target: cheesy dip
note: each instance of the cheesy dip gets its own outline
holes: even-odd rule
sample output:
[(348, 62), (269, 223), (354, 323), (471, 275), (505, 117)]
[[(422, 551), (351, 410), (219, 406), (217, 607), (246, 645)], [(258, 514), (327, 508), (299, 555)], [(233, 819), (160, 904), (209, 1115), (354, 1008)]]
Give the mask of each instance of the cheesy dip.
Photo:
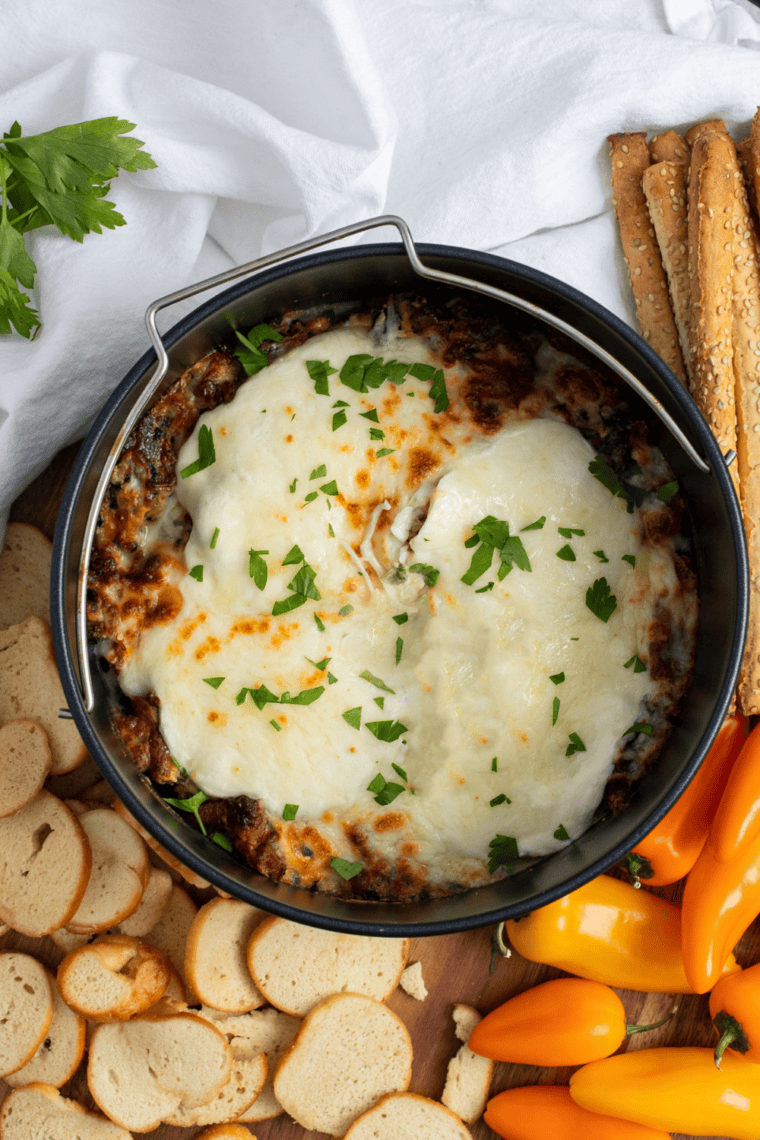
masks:
[[(559, 346), (536, 334), (516, 343), (503, 329), (482, 333), (477, 352), (454, 349), (450, 314), (431, 316), (420, 302), (393, 302), (334, 327), (283, 321), (279, 332), (264, 325), (245, 338), (239, 356), (248, 369), (272, 361), (184, 426), (171, 473), (152, 502), (143, 479), (116, 477), (115, 503), (127, 484), (143, 506), (133, 552), (114, 576), (95, 569), (94, 625), (132, 707), (116, 721), (131, 752), (173, 806), (193, 814), (209, 836), (277, 879), (365, 897), (416, 897), (466, 888), (508, 871), (521, 858), (555, 851), (589, 828), (614, 773), (626, 788), (659, 748), (688, 677), (696, 613), (694, 583), (674, 533), (676, 483), (626, 408), (625, 441), (607, 457), (592, 444), (621, 430), (596, 424), (606, 407), (621, 419), (619, 394)], [(185, 387), (197, 392), (197, 376), (239, 368), (231, 352), (202, 361)], [(509, 388), (511, 407), (491, 391), (499, 368), (520, 383)], [(623, 453), (632, 484), (615, 473)]]

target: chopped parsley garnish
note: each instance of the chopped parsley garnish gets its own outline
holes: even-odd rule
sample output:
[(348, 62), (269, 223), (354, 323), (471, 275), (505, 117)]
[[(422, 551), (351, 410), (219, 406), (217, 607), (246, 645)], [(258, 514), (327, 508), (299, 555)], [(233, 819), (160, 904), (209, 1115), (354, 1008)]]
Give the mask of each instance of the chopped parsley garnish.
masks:
[(348, 402), (342, 400), (338, 400), (331, 406), (334, 408), (345, 408), (349, 406)]
[(449, 407), (450, 401), (448, 395), (443, 371), (439, 369), (435, 372), (429, 392), (429, 397), (435, 401), (434, 411), (437, 415), (443, 412)]
[(631, 509), (629, 496), (616, 474), (605, 459), (601, 455), (597, 455), (589, 465), (588, 470), (613, 496), (623, 498), (629, 501), (629, 510)]
[(491, 765), (491, 770), (494, 772), (498, 771), (497, 766), (497, 757), (495, 756), (492, 760)]
[(603, 550), (600, 549), (593, 552), (595, 556), (597, 556), (602, 563), (608, 563), (609, 561), (605, 554)]
[(325, 692), (324, 685), (304, 690), (292, 697), (288, 690), (278, 696), (262, 683), (256, 688), (244, 687), (236, 697), (236, 704), (242, 704), (249, 693), (256, 707), (261, 711), (267, 704), (274, 703), (306, 706), (315, 702)]
[(497, 576), (499, 581), (503, 580), (516, 564), (521, 570), (530, 572), (532, 568), (526, 551), (521, 540), (516, 536), (510, 536), (508, 523), (489, 515), (473, 526), (474, 535), (465, 541), (465, 547), (471, 547), (480, 544), (472, 556), (470, 567), (461, 580), (464, 584), (471, 585), (490, 569), (495, 551), (499, 554), (500, 564)]
[(406, 732), (408, 731), (407, 726), (403, 725), (400, 721), (385, 720), (379, 721), (365, 722), (365, 726), (378, 740), (386, 742), (393, 742)]
[(414, 377), (423, 381), (428, 381), (435, 375), (436, 369), (433, 365), (422, 363), (414, 363), (409, 369), (409, 374)]
[(395, 695), (395, 691), (389, 687), (379, 678), (373, 675), (368, 670), (364, 670), (360, 675), (360, 677), (382, 690), (391, 694)]
[(378, 706), (381, 710), (384, 710), (384, 703), (385, 697), (374, 697), (373, 700)]
[(423, 576), (426, 585), (430, 588), (434, 587), (439, 577), (440, 571), (427, 564), (415, 563), (409, 567), (410, 572), (417, 572)]
[(513, 861), (519, 858), (518, 844), (514, 837), (497, 834), (489, 843), (488, 869), (490, 874), (500, 867), (505, 867), (510, 874), (513, 869)]
[(404, 640), (400, 637), (396, 638), (395, 651), (395, 662), (397, 666), (400, 662), (403, 650)]
[(288, 692), (282, 693), (280, 697), (280, 703), (285, 704), (307, 706), (312, 704), (323, 694), (325, 690), (324, 686), (316, 686), (314, 688), (303, 690), (296, 695), (291, 697)]
[(396, 384), (401, 383), (409, 370), (409, 364), (392, 360), (385, 362), (382, 357), (374, 358), (368, 354), (356, 354), (349, 357), (340, 372), (340, 379), (343, 384), (359, 392), (366, 392), (371, 388), (377, 388), (386, 380)]
[(508, 805), (513, 801), (503, 793), (498, 795), (489, 801), (491, 808), (505, 803)]
[(367, 419), (375, 423), (379, 422), (377, 411), (374, 407), (371, 410), (363, 413), (359, 413), (362, 417)]
[(326, 477), (326, 465), (323, 463), (312, 471), (309, 477), (309, 481), (319, 478)]
[(231, 841), (228, 836), (220, 832), (215, 832), (211, 837), (212, 841), (225, 850), (229, 852), (233, 852), (233, 846)]
[(340, 608), (338, 612), (339, 616), (345, 617), (350, 615), (353, 611), (354, 607), (349, 604), (347, 604)]
[(199, 582), (203, 582), (203, 577), (204, 569), (203, 565), (199, 564), (189, 570), (189, 576), (193, 578)]
[(373, 793), (375, 802), (382, 806), (386, 806), (395, 800), (405, 790), (403, 786), (397, 783), (387, 781), (379, 772), (367, 787), (367, 790)]
[(304, 556), (298, 545), (294, 545), (286, 555), (282, 562), (283, 567), (284, 566), (297, 564), (305, 560)]
[(560, 698), (556, 697), (553, 699), (552, 712), (552, 726), (556, 725), (559, 713), (560, 707)]
[(376, 454), (378, 458), (386, 456), (394, 453), (396, 449), (384, 448), (379, 450)]
[(408, 613), (399, 613), (401, 614), (393, 615), (393, 620), (396, 624), (401, 625), (405, 624), (408, 620)]
[(546, 516), (541, 516), (538, 520), (520, 529), (520, 533), (528, 531), (536, 530), (541, 529), (544, 527), (546, 520)]
[(658, 499), (666, 504), (670, 502), (679, 490), (678, 481), (672, 481), (658, 488), (657, 497)]
[(300, 805), (289, 804), (285, 804), (283, 808), (282, 817), (284, 821), (291, 821), (295, 819)]
[(268, 575), (267, 565), (261, 555), (265, 554), (269, 554), (269, 550), (259, 550), (249, 549), (249, 575), (254, 581), (259, 590), (264, 590), (267, 583)]
[(362, 868), (361, 862), (357, 862), (351, 863), (344, 859), (337, 857), (333, 857), (330, 862), (331, 866), (342, 879), (346, 880), (350, 880), (361, 872)]
[(570, 756), (576, 752), (582, 751), (586, 751), (586, 747), (585, 745), (577, 733), (569, 733), (569, 744), (566, 751), (566, 756)]
[(199, 428), (198, 439), (198, 459), (180, 471), (181, 478), (186, 478), (210, 466), (216, 461), (215, 448), (212, 430), (204, 424)]
[(316, 612), (314, 612), (313, 616), (318, 629), (321, 633), (325, 631), (325, 627), (323, 623)]
[(627, 554), (622, 556), (622, 560), (630, 564), (634, 569), (636, 565), (636, 557), (633, 555)]
[(384, 440), (385, 438), (385, 432), (378, 428), (370, 428), (370, 439), (375, 441)]
[(642, 733), (651, 737), (653, 734), (653, 729), (652, 725), (646, 722), (636, 722), (621, 735), (625, 736), (631, 734)]
[(329, 536), (334, 538), (335, 536), (334, 530), (332, 526), (332, 524), (328, 524), (328, 532)]
[(332, 428), (333, 432), (339, 429), (340, 427), (345, 425), (347, 421), (346, 411), (342, 407), (339, 411), (335, 412), (332, 418)]
[(203, 834), (207, 834), (205, 827), (199, 814), (199, 809), (202, 804), (206, 802), (209, 798), (204, 792), (198, 791), (194, 796), (181, 800), (165, 798), (164, 802), (169, 805), (179, 810), (190, 813), (194, 815)]
[(565, 680), (565, 675), (564, 671), (554, 675), (550, 675), (549, 679), (553, 684), (557, 685), (563, 683)]
[(557, 557), (565, 561), (572, 562), (576, 561), (576, 556), (574, 551), (569, 544), (566, 544), (555, 553)]
[(330, 672), (328, 671), (327, 677), (329, 685), (336, 684), (338, 679)]
[(279, 732), (282, 731), (282, 726), (278, 724), (275, 719), (271, 719), (269, 722), (272, 727)]
[(337, 372), (337, 369), (331, 367), (327, 361), (310, 360), (305, 362), (310, 377), (314, 382), (316, 394), (329, 396), (329, 388), (328, 377)]
[(641, 673), (646, 671), (647, 667), (640, 658), (638, 654), (635, 654), (625, 663), (624, 668), (629, 669), (633, 664), (633, 669), (634, 673)]
[(477, 593), (484, 593), (489, 591), (493, 589), (495, 584), (493, 581), (489, 581), (487, 585), (474, 591)]
[(324, 671), (327, 665), (331, 661), (331, 657), (325, 657), (320, 662), (316, 662), (306, 657), (305, 659), (316, 668), (320, 671)]
[(212, 677), (210, 678), (204, 678), (204, 683), (208, 684), (214, 689), (218, 690), (221, 685), (224, 681), (226, 677)]
[(569, 527), (557, 527), (558, 531), (561, 536), (570, 539), (574, 535), (585, 536), (585, 531), (581, 529)]
[(267, 366), (268, 358), (259, 346), (265, 341), (281, 342), (284, 338), (270, 326), (266, 324), (259, 324), (249, 331), (248, 336), (245, 336), (236, 330), (236, 335), (243, 346), (237, 349), (235, 354), (242, 364), (247, 376), (251, 376), (257, 373)]
[(326, 484), (320, 486), (319, 490), (323, 492), (324, 494), (337, 496), (339, 493), (335, 478)]
[(408, 783), (408, 777), (406, 771), (397, 764), (392, 762), (391, 766), (393, 769), (404, 781)]
[(570, 837), (567, 831), (563, 825), (559, 825), (559, 827), (555, 830), (554, 834), (554, 838), (561, 841), (568, 841)]
[(617, 601), (616, 596), (612, 594), (607, 579), (603, 577), (596, 580), (586, 593), (586, 606), (602, 621), (606, 623), (617, 607)]
[(342, 714), (342, 718), (352, 727), (359, 730), (361, 726), (362, 708), (361, 706), (348, 710)]
[(220, 529), (218, 526), (214, 531), (210, 544), (210, 549), (215, 549), (218, 539), (220, 533)]
[(249, 693), (252, 694), (253, 690), (247, 687), (243, 687), (235, 697), (235, 701), (236, 705), (240, 705), (244, 703), (246, 697)]
[(297, 482), (298, 484), (298, 478), (296, 477), (289, 486), (289, 490), (291, 494), (295, 493)]
[(305, 496), (305, 503), (309, 503), (312, 502), (318, 498), (318, 493), (315, 491), (311, 492)]

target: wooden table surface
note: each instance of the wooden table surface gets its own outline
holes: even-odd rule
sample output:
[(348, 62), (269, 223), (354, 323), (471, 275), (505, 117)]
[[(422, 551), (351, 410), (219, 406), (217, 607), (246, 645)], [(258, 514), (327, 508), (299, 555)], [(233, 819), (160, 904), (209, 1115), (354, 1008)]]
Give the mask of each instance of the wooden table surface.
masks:
[[(417, 1002), (399, 989), (387, 1002), (408, 1026), (415, 1050), (410, 1091), (439, 1099), (444, 1083), (447, 1064), (458, 1048), (450, 1010), (454, 1002), (468, 1003), (484, 1013), (521, 991), (556, 976), (562, 972), (526, 961), (514, 952), (509, 960), (498, 958), (493, 974), (489, 973), (491, 928), (458, 935), (412, 940), (410, 962), (420, 960), (429, 995), (425, 1002)], [(620, 1049), (636, 1049), (656, 1045), (713, 1045), (715, 1036), (709, 1020), (707, 995), (669, 995), (619, 991), (627, 1012), (629, 1023), (651, 1024), (677, 1008), (675, 1015), (660, 1030), (631, 1037)], [(47, 470), (20, 496), (11, 511), (11, 518), (34, 523), (52, 538), (58, 506), (77, 448), (73, 446), (60, 453)], [(555, 1069), (497, 1063), (491, 1093), (511, 1087), (534, 1084), (566, 1084), (573, 1068)], [(314, 1140), (324, 1134), (306, 1131), (284, 1115), (250, 1128), (259, 1140)], [(10, 931), (0, 939), (0, 949), (16, 949), (31, 952), (54, 969), (63, 956), (50, 939), (34, 940)], [(753, 924), (736, 949), (737, 959), (745, 967), (760, 961), (760, 919)], [(201, 1130), (162, 1126), (145, 1136), (152, 1140), (188, 1140)], [(62, 1090), (92, 1107), (82, 1069)], [(470, 1128), (475, 1140), (493, 1140), (494, 1134), (481, 1120)], [(677, 902), (681, 892), (680, 884), (656, 892)], [(0, 1080), (0, 1102), (9, 1088)], [(674, 1140), (694, 1140), (683, 1134), (674, 1134)]]

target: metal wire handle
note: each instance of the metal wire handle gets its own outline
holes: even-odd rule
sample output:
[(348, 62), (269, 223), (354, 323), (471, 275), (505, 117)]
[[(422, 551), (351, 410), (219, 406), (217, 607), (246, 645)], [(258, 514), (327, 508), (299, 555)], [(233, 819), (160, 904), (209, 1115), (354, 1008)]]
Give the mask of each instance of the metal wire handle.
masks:
[(126, 441), (161, 384), (169, 368), (169, 358), (156, 324), (157, 313), (163, 309), (217, 286), (231, 282), (298, 255), (365, 231), (385, 226), (394, 226), (398, 231), (413, 270), (420, 277), (487, 296), (527, 312), (564, 333), (602, 361), (644, 400), (675, 438), (688, 456), (701, 471), (710, 474), (710, 468), (663, 406), (634, 375), (604, 349), (560, 318), (523, 298), (481, 282), (425, 266), (420, 259), (409, 228), (402, 218), (392, 215), (384, 215), (349, 225), (231, 269), (158, 299), (148, 307), (145, 317), (147, 329), (158, 359), (151, 378), (129, 412), (112, 446), (96, 487), (84, 532), (77, 587), (77, 611), (76, 618), (77, 654), (84, 707), (89, 712), (94, 711), (95, 701), (87, 645), (86, 597), (91, 551), (102, 501), (117, 461)]

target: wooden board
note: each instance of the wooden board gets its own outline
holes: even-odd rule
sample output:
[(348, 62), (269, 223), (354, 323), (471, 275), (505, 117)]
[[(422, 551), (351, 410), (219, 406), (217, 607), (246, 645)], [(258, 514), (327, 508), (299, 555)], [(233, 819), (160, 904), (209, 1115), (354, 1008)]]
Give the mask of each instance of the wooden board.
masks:
[[(412, 940), (410, 962), (420, 960), (430, 996), (421, 1004), (398, 990), (387, 1003), (404, 1020), (412, 1037), (414, 1052), (411, 1091), (438, 1099), (444, 1086), (447, 1063), (458, 1049), (451, 1014), (452, 1003), (465, 1002), (486, 1013), (513, 995), (562, 973), (524, 960), (516, 954), (506, 960), (499, 957), (491, 974), (491, 928), (451, 936)], [(660, 1045), (712, 1045), (715, 1037), (709, 1020), (707, 996), (650, 994), (620, 990), (630, 1023), (652, 1024), (678, 1007), (670, 1021), (659, 1030), (629, 1038), (621, 1050)], [(60, 453), (49, 467), (13, 505), (11, 518), (36, 524), (52, 538), (58, 506), (77, 450), (74, 446)], [(497, 1064), (491, 1093), (511, 1087), (534, 1084), (565, 1084), (573, 1070)], [(306, 1131), (284, 1115), (250, 1128), (258, 1140), (314, 1140), (324, 1134)], [(50, 939), (33, 940), (10, 931), (0, 939), (0, 949), (19, 949), (33, 954), (54, 969), (63, 956)], [(736, 949), (737, 958), (744, 967), (760, 961), (760, 919), (753, 924)], [(164, 1126), (144, 1135), (150, 1140), (189, 1140), (201, 1130)], [(82, 1069), (62, 1091), (92, 1106)], [(492, 1140), (494, 1133), (480, 1120), (470, 1128), (475, 1140)], [(680, 884), (656, 892), (679, 902)], [(0, 1080), (0, 1103), (9, 1090)], [(695, 1140), (683, 1134), (674, 1134), (674, 1140)], [(199, 902), (210, 896), (191, 891)]]

